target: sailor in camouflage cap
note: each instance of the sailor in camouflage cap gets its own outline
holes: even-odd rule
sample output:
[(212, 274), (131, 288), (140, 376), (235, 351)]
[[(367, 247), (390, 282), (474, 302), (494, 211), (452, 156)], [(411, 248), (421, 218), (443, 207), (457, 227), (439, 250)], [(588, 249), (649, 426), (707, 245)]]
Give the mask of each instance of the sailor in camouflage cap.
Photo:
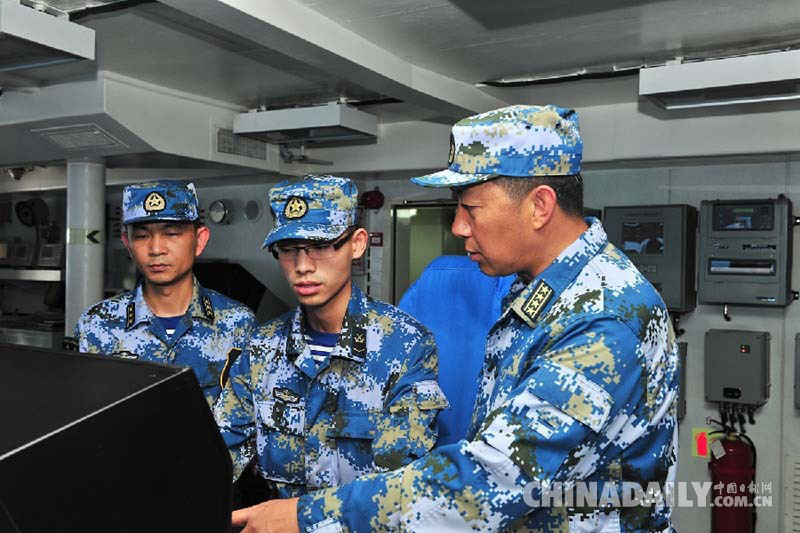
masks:
[(78, 351), (187, 366), (193, 369), (210, 405), (216, 400), (231, 364), (242, 351), (257, 324), (251, 310), (237, 301), (201, 286), (192, 273), (194, 259), (202, 253), (210, 237), (209, 229), (199, 222), (197, 197), (194, 185), (190, 183), (162, 180), (127, 186), (123, 192), (123, 224), (122, 241), (142, 276), (142, 280), (133, 290), (103, 301), (86, 310), (76, 325), (74, 345)]
[(161, 180), (132, 185), (124, 187), (122, 205), (123, 217), (122, 224), (126, 225), (154, 221), (194, 221), (198, 219), (198, 200), (194, 184), (169, 180)]
[(495, 275), (519, 274), (503, 302), (503, 312), (488, 334), (484, 364), (471, 426), (466, 439), (437, 449), (399, 470), (359, 478), (350, 484), (305, 495), (295, 502), (272, 501), (243, 511), (235, 517), (274, 531), (503, 531), (672, 531), (668, 504), (599, 507), (578, 503), (576, 507), (543, 505), (542, 488), (551, 480), (572, 488), (577, 483), (596, 483), (597, 496), (613, 491), (619, 503), (624, 482), (638, 482), (642, 487), (674, 480), (677, 448), (676, 407), (678, 364), (676, 344), (667, 310), (658, 293), (618, 248), (609, 243), (599, 220), (582, 218), (582, 182), (579, 175), (579, 139), (576, 113), (556, 108), (515, 106), (472, 117), (459, 123), (454, 131), (457, 153), (446, 172), (414, 179), (419, 184), (441, 186), (444, 180), (454, 187), (459, 202), (452, 230), (484, 273)]
[(367, 243), (367, 232), (356, 225), (357, 189), (350, 179), (328, 176), (312, 176), (284, 182), (271, 189), (269, 195), (275, 225), (263, 245), (272, 251), (300, 304), (297, 308), (261, 326), (236, 364), (214, 410), (218, 425), (232, 455), (235, 479), (255, 456), (257, 473), (280, 498), (296, 497), (314, 490), (338, 486), (365, 474), (395, 469), (425, 455), (435, 444), (437, 412), (448, 405), (437, 383), (438, 356), (432, 336), (423, 326), (399, 309), (365, 295), (351, 280), (352, 261), (363, 256)]
[(310, 176), (298, 181), (287, 181), (271, 189), (269, 193), (269, 199), (274, 219), (274, 226), (265, 239), (264, 246), (266, 248), (281, 240), (300, 239), (323, 241), (332, 241), (356, 224), (357, 202), (358, 193), (355, 185), (350, 179), (332, 176)]
[(466, 118), (456, 123), (452, 129), (447, 169), (428, 175), (411, 179), (415, 184), (432, 187), (456, 187), (485, 181), (501, 176), (519, 177), (542, 176), (575, 175), (579, 174), (583, 145), (578, 126), (578, 117), (576, 111), (550, 106), (527, 106), (517, 105)]

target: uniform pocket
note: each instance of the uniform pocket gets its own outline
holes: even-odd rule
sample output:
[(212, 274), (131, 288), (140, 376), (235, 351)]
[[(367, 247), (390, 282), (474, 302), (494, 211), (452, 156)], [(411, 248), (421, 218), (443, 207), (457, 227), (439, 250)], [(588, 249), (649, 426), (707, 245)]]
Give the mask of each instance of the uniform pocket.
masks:
[(417, 404), (420, 410), (446, 409), (450, 407), (449, 403), (438, 383), (434, 380), (425, 380), (414, 383), (414, 389), (417, 399)]
[[(555, 407), (570, 417), (598, 433), (602, 430), (610, 416), (614, 402), (609, 393), (600, 386), (581, 373), (571, 368), (555, 363), (547, 361), (540, 366), (535, 378), (528, 383), (528, 391)], [(552, 418), (543, 422), (552, 423), (556, 420)]]
[(361, 475), (381, 470), (376, 466), (373, 449), (373, 440), (377, 437), (379, 426), (387, 415), (378, 411), (344, 411), (336, 414), (334, 426), (327, 435), (335, 440), (339, 483), (346, 483)]
[(358, 411), (346, 411), (336, 415), (336, 420), (334, 426), (329, 432), (329, 436), (339, 438), (372, 439), (376, 437), (378, 424), (380, 419), (387, 416), (380, 412)]
[(258, 413), (259, 421), (257, 441), (259, 460), (259, 466), (265, 478), (277, 481), (295, 484), (305, 484), (305, 453), (304, 449), (305, 441), (305, 402), (301, 399), (295, 404), (272, 400), (258, 404)]
[(304, 435), (305, 421), (305, 401), (301, 399), (294, 403), (287, 403), (279, 401), (269, 401), (262, 403), (259, 407), (262, 423), (273, 430), (287, 433), (295, 435)]

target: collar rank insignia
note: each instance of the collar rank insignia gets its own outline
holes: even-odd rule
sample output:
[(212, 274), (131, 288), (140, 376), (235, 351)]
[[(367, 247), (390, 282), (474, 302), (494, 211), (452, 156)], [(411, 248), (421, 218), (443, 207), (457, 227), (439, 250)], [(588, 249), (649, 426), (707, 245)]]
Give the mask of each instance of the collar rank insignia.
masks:
[(273, 397), (277, 400), (281, 402), (291, 404), (297, 404), (300, 400), (300, 395), (288, 389), (284, 388), (274, 388), (273, 391)]
[(161, 211), (166, 208), (166, 202), (164, 197), (160, 193), (156, 192), (152, 192), (144, 199), (144, 207), (145, 211), (149, 213)]
[(308, 205), (305, 199), (297, 196), (294, 196), (289, 198), (285, 207), (284, 212), (285, 218), (290, 220), (302, 218), (308, 213)]
[(135, 302), (130, 302), (127, 307), (126, 314), (126, 329), (130, 329), (134, 325), (135, 319)]
[(538, 320), (541, 313), (554, 295), (553, 289), (543, 281), (539, 281), (529, 297), (522, 306), (522, 312), (531, 326)]
[(232, 366), (241, 354), (242, 353), (242, 349), (234, 347), (229, 350), (225, 364), (219, 380), (220, 387), (224, 388), (229, 376), (230, 371)]
[(359, 357), (365, 357), (367, 349), (366, 342), (366, 330), (363, 328), (355, 328), (353, 335), (352, 349), (353, 353)]
[(73, 337), (64, 337), (62, 344), (62, 349), (67, 351), (78, 352), (79, 350), (79, 343), (77, 339)]
[(213, 323), (215, 317), (213, 308), (210, 300), (207, 296), (203, 296), (202, 301), (203, 311), (207, 320)]

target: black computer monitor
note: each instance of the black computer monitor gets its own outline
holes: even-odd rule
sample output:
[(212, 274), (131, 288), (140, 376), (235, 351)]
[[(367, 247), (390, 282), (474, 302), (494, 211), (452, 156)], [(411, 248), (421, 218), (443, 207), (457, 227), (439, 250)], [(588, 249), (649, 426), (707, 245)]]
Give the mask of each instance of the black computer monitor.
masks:
[(68, 532), (109, 531), (120, 532), (167, 531), (230, 531), (232, 469), (229, 456), (193, 372), (189, 369), (143, 362), (0, 344), (0, 532), (24, 533), (50, 531)]

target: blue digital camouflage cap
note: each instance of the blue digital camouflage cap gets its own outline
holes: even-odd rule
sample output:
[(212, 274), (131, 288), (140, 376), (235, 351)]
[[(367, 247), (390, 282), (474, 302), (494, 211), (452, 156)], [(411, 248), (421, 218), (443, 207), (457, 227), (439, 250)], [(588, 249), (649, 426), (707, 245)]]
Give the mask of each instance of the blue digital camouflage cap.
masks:
[(171, 221), (193, 221), (198, 219), (198, 200), (194, 184), (182, 181), (160, 180), (126, 186), (123, 192), (122, 208), (124, 225), (140, 222)]
[(551, 105), (541, 106), (516, 105), (472, 116), (457, 122), (452, 129), (447, 169), (431, 174), (410, 179), (416, 184), (429, 187), (453, 187), (482, 182), (501, 176), (522, 177), (572, 175), (579, 173), (583, 146), (579, 130), (577, 113), (573, 110), (559, 108)]
[(269, 199), (274, 222), (274, 226), (267, 236), (263, 246), (265, 248), (279, 241), (289, 239), (302, 239), (326, 241), (336, 239), (349, 227), (357, 223), (357, 201), (358, 191), (351, 179), (326, 175), (322, 176), (308, 175), (299, 180), (287, 180), (273, 187), (269, 192)]

